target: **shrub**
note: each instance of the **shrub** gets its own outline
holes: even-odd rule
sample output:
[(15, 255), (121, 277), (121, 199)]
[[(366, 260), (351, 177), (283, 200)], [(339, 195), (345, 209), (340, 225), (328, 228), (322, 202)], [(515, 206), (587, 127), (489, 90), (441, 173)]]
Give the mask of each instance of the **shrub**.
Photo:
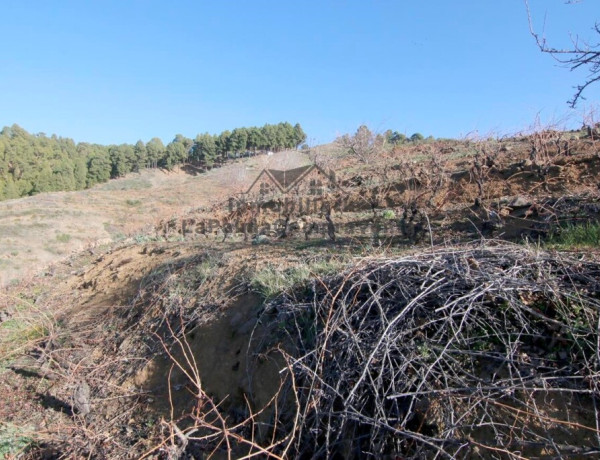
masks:
[(26, 429), (7, 423), (0, 423), (0, 458), (20, 458), (20, 455), (33, 443), (32, 433), (31, 429)]
[(141, 205), (142, 204), (141, 200), (139, 200), (127, 199), (126, 202), (127, 205), (132, 207), (136, 207)]
[(57, 241), (62, 243), (66, 243), (70, 241), (72, 237), (68, 234), (60, 233), (56, 236), (56, 239)]

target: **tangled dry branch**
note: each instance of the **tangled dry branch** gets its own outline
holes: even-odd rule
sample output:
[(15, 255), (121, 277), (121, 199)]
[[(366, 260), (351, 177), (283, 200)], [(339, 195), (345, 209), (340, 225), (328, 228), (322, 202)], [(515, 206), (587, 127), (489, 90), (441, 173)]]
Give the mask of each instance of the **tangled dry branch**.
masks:
[(569, 260), (517, 246), (457, 249), (445, 249), (399, 259), (369, 261), (348, 274), (313, 285), (312, 298), (288, 298), (272, 303), (268, 311), (276, 314), (296, 346), (287, 356), (295, 377), (300, 403), (300, 417), (295, 435), (294, 456), (324, 458), (340, 455), (344, 458), (455, 458), (481, 454), (488, 458), (518, 458), (547, 452), (555, 456), (600, 453), (600, 415), (596, 404), (600, 389), (598, 336), (600, 297), (600, 264)]

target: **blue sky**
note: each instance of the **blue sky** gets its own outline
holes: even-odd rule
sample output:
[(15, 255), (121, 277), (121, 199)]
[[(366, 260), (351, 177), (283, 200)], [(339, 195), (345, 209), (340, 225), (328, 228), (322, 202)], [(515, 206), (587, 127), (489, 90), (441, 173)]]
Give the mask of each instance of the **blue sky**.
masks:
[[(0, 72), (0, 126), (16, 123), (31, 132), (54, 133), (80, 141), (112, 143), (147, 141), (156, 135), (168, 143), (178, 132), (190, 138), (201, 132), (218, 133), (226, 129), (287, 121), (302, 124), (312, 144), (331, 141), (336, 135), (351, 132), (364, 122), (377, 132), (390, 128), (408, 134), (417, 132), (438, 137), (458, 137), (477, 130), (481, 135), (510, 133), (531, 126), (538, 113), (544, 123), (570, 116), (572, 125), (580, 125), (581, 113), (600, 99), (600, 85), (590, 88), (577, 111), (569, 111), (566, 102), (573, 95), (573, 86), (586, 76), (560, 67), (550, 56), (541, 54), (530, 34), (523, 0), (319, 1), (254, 0), (250, 1), (14, 1), (2, 1)], [(545, 29), (550, 45), (569, 45), (569, 32), (592, 37), (591, 28), (600, 15), (598, 0), (586, 0), (567, 6), (563, 0), (529, 0), (536, 30)]]

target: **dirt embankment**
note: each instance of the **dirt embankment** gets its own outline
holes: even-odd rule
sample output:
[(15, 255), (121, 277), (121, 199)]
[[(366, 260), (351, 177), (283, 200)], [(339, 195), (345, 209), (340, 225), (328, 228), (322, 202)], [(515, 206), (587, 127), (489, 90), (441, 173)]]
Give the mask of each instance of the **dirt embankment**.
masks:
[[(272, 334), (272, 326), (257, 323), (265, 299), (248, 288), (251, 274), (277, 261), (283, 267), (301, 263), (302, 253), (290, 258), (290, 248), (283, 246), (264, 247), (259, 250), (245, 245), (189, 242), (157, 242), (125, 245), (79, 254), (29, 285), (23, 284), (8, 292), (22, 292), (23, 304), (13, 294), (1, 296), (0, 310), (5, 314), (0, 321), (0, 353), (3, 387), (11, 397), (0, 404), (0, 411), (12, 426), (27, 426), (41, 433), (39, 455), (53, 456), (56, 450), (76, 456), (92, 452), (100, 458), (121, 458), (120, 449), (128, 448), (137, 455), (156, 447), (162, 428), (159, 421), (170, 413), (186, 427), (192, 422), (190, 416), (200, 401), (189, 394), (198, 394), (199, 388), (233, 418), (243, 419), (247, 413), (246, 400), (254, 410), (268, 404), (280, 386), (279, 370), (283, 364), (277, 354), (262, 350), (258, 360), (252, 351)], [(99, 436), (91, 451), (87, 431), (92, 425)], [(11, 340), (7, 335), (11, 329), (21, 325), (23, 334)], [(267, 420), (274, 409), (270, 409), (256, 420)], [(82, 390), (85, 396), (83, 404), (76, 401)]]
[[(291, 458), (326, 451), (348, 457), (363, 451), (417, 458), (439, 450), (452, 455), (465, 450), (483, 457), (500, 449), (510, 452), (585, 454), (594, 450), (594, 410), (590, 398), (597, 385), (595, 348), (600, 274), (598, 263), (517, 246), (442, 248), (403, 255), (390, 253), (349, 260), (337, 276), (305, 278), (292, 289), (266, 303), (251, 280), (265, 268), (270, 280), (279, 272), (289, 277), (311, 263), (325, 260), (344, 248), (332, 243), (308, 247), (286, 242), (255, 247), (237, 244), (162, 242), (124, 246), (86, 259), (80, 257), (45, 281), (53, 285), (51, 292), (38, 292), (37, 309), (53, 312), (52, 328), (28, 344), (29, 354), (14, 356), (2, 372), (4, 388), (12, 395), (0, 405), (11, 426), (32, 426), (40, 434), (32, 458), (54, 458), (60, 454), (125, 459), (125, 453), (154, 458), (231, 453), (234, 457), (261, 449), (280, 455), (285, 450)], [(21, 313), (13, 309), (9, 321), (19, 318)]]

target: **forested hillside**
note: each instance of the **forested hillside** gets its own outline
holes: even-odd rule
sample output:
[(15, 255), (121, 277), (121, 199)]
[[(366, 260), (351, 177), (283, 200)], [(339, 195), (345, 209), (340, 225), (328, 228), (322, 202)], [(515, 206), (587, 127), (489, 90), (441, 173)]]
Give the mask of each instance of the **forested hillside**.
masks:
[(194, 140), (179, 134), (165, 146), (159, 138), (154, 138), (145, 143), (140, 139), (136, 144), (102, 145), (82, 142), (76, 144), (72, 139), (53, 136), (48, 137), (43, 133), (31, 134), (17, 125), (3, 128), (0, 132), (0, 200), (23, 197), (43, 192), (80, 190), (145, 168), (159, 168), (171, 169), (178, 164), (189, 163), (204, 167), (209, 167), (249, 152), (254, 153), (269, 150), (277, 151), (286, 148), (294, 148), (306, 141), (306, 135), (299, 123), (294, 126), (287, 122), (274, 125), (267, 124), (262, 127), (238, 128), (215, 135), (199, 133)]

